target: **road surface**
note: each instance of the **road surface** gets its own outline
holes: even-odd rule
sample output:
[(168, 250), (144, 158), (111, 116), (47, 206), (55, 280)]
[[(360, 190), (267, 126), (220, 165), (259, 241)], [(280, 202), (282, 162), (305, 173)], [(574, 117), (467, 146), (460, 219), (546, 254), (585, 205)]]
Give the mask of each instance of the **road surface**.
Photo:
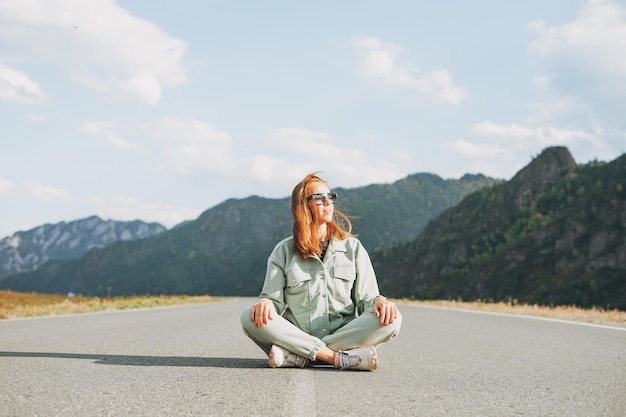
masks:
[(263, 353), (243, 335), (239, 323), (240, 312), (251, 303), (252, 299), (233, 299), (225, 302), (177, 307), (0, 321), (0, 416), (387, 416), (626, 416), (626, 330), (520, 317), (400, 304), (404, 320), (400, 336), (379, 348), (380, 368), (373, 372), (336, 371), (330, 368), (288, 369), (268, 369)]

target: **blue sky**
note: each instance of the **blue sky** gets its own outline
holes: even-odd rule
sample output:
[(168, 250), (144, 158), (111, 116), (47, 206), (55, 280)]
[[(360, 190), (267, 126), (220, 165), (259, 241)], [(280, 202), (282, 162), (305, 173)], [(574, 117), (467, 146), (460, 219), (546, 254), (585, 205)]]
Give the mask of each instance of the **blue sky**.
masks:
[(565, 144), (578, 162), (616, 159), (626, 148), (626, 0), (529, 0), (514, 3), (497, 0), (451, 1), (294, 1), (90, 0), (0, 0), (0, 237), (41, 225), (98, 215), (105, 219), (157, 221), (170, 228), (227, 199), (259, 195), (272, 198), (288, 196), (296, 182), (309, 172), (320, 171), (332, 187), (353, 187), (374, 183), (389, 183), (414, 173), (429, 172), (451, 179), (473, 172), (508, 179), (546, 147)]

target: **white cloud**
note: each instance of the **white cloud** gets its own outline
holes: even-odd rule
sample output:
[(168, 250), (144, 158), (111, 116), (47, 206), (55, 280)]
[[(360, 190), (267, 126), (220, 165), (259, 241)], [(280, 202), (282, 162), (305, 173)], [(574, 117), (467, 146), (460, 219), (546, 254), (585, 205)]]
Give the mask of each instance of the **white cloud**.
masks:
[(534, 79), (536, 98), (526, 123), (499, 124), (487, 121), (473, 125), (472, 133), (476, 140), (459, 140), (443, 145), (448, 149), (473, 160), (496, 173), (512, 175), (511, 166), (517, 169), (529, 161), (519, 155), (533, 155), (550, 146), (565, 146), (581, 159), (587, 159), (611, 157), (618, 151), (613, 144), (619, 143), (622, 129), (610, 129), (623, 123), (621, 112), (614, 109), (623, 108), (626, 88), (626, 8), (614, 0), (591, 0), (584, 3), (573, 21), (557, 26), (549, 26), (545, 21), (533, 21), (528, 24), (528, 30), (535, 35), (529, 46), (532, 56), (539, 58), (549, 76), (539, 76)]
[(0, 195), (7, 195), (11, 193), (15, 187), (15, 184), (11, 181), (0, 177)]
[(128, 141), (114, 132), (115, 124), (110, 122), (93, 121), (95, 122), (86, 122), (78, 127), (78, 131), (85, 134), (95, 137), (108, 145), (114, 149), (121, 152), (127, 152), (132, 153), (145, 154), (146, 150), (142, 146)]
[(469, 160), (478, 171), (488, 175), (499, 177), (511, 176), (524, 165), (529, 162), (528, 156), (537, 154), (547, 147), (556, 146), (565, 146), (579, 156), (587, 159), (600, 158), (614, 154), (614, 150), (605, 142), (606, 132), (568, 129), (561, 129), (553, 127), (520, 125), (515, 123), (503, 125), (487, 121), (474, 125), (472, 130), (476, 141), (460, 140), (444, 142), (444, 148)]
[(550, 26), (546, 22), (537, 20), (528, 23), (528, 30), (535, 36), (528, 47), (532, 57), (539, 58), (546, 75), (534, 77), (535, 100), (530, 107), (531, 112), (524, 123), (499, 124), (488, 121), (474, 125), (472, 131), (475, 140), (461, 140), (445, 143), (446, 148), (474, 160), (489, 164), (488, 168), (500, 173), (507, 172), (507, 165), (521, 166), (529, 161), (519, 156), (537, 154), (549, 146), (565, 146), (581, 159), (606, 158), (613, 156), (618, 151), (615, 146), (619, 141), (621, 126), (625, 126), (620, 109), (625, 105), (624, 96), (626, 92), (626, 8), (612, 0), (590, 0), (583, 4), (573, 21), (557, 26)]
[(626, 10), (619, 2), (612, 0), (591, 0), (582, 6), (575, 20), (564, 25), (548, 27), (545, 22), (534, 21), (529, 24), (529, 29), (537, 34), (537, 38), (531, 42), (530, 47), (531, 52), (556, 61), (560, 64), (578, 71), (591, 72), (596, 75), (614, 76), (626, 82)]
[(185, 119), (177, 117), (169, 117), (140, 126), (137, 130), (148, 135), (161, 144), (161, 157), (160, 164), (155, 170), (182, 180), (211, 180), (226, 178), (230, 181), (250, 184), (257, 183), (283, 188), (292, 185), (308, 173), (322, 171), (340, 181), (342, 186), (362, 185), (371, 182), (389, 182), (402, 177), (403, 173), (394, 165), (375, 158), (360, 149), (342, 147), (336, 144), (331, 134), (307, 129), (284, 127), (269, 131), (264, 140), (264, 153), (253, 153), (236, 147), (234, 139), (226, 132), (209, 123), (194, 119)]
[(15, 104), (39, 104), (44, 101), (45, 96), (39, 85), (23, 73), (15, 69), (0, 63), (0, 99)]
[(572, 120), (587, 123), (592, 113), (591, 109), (574, 95), (556, 91), (552, 87), (551, 79), (547, 77), (537, 77), (534, 81), (536, 96), (535, 102), (531, 104), (531, 114), (528, 118), (528, 122), (532, 125), (552, 124), (563, 125), (572, 124)]
[[(266, 142), (271, 146), (290, 152), (293, 156), (289, 159), (303, 160), (308, 171), (303, 174), (321, 170), (337, 180), (342, 187), (356, 186), (371, 183), (381, 183), (390, 182), (400, 178), (404, 175), (394, 164), (374, 158), (361, 149), (345, 148), (336, 144), (330, 134), (305, 129), (285, 128), (279, 128), (269, 132)], [(280, 175), (280, 171), (276, 173)]]
[(588, 0), (582, 4), (575, 18), (564, 24), (551, 26), (543, 21), (531, 21), (527, 27), (534, 37), (529, 46), (530, 53), (549, 75), (535, 78), (537, 98), (527, 122), (532, 126), (557, 126), (554, 130), (547, 129), (542, 136), (544, 140), (550, 135), (560, 143), (573, 146), (580, 155), (587, 159), (600, 158), (610, 158), (623, 149), (623, 140), (626, 123), (622, 110), (626, 104), (626, 8), (623, 2), (612, 0)]
[(94, 195), (88, 198), (88, 202), (92, 207), (93, 212), (100, 217), (125, 221), (141, 220), (148, 222), (158, 222), (169, 228), (187, 220), (194, 220), (201, 212), (201, 210), (182, 206), (176, 206), (159, 202), (152, 203), (139, 200), (135, 198), (122, 195)]
[(69, 200), (70, 196), (70, 192), (66, 190), (58, 188), (31, 180), (24, 180), (23, 183), (26, 193), (33, 197), (37, 199), (44, 200)]
[(438, 69), (432, 70), (427, 74), (422, 73), (415, 65), (402, 63), (399, 58), (406, 52), (403, 47), (390, 43), (383, 42), (375, 37), (358, 37), (351, 42), (360, 58), (359, 67), (360, 74), (365, 77), (379, 79), (386, 83), (406, 87), (426, 95), (432, 96), (445, 103), (457, 104), (469, 96), (467, 88), (454, 85), (451, 73), (446, 69)]
[(125, 79), (100, 79), (99, 75), (88, 69), (83, 68), (78, 70), (74, 71), (74, 79), (80, 84), (95, 92), (108, 97), (115, 97), (119, 95), (133, 96), (149, 105), (157, 105), (160, 99), (162, 92), (161, 84), (156, 76), (148, 73), (132, 75)]
[(153, 23), (132, 15), (112, 0), (60, 0), (52, 2), (43, 0), (24, 0), (18, 1), (0, 0), (0, 44), (7, 59), (40, 62), (60, 65), (72, 72), (76, 81), (91, 90), (109, 96), (130, 96), (152, 105), (158, 104), (162, 88), (176, 86), (186, 81), (186, 74), (182, 61), (186, 48), (185, 42), (173, 37)]
[(536, 127), (524, 126), (513, 123), (508, 125), (501, 125), (491, 122), (482, 122), (473, 127), (473, 132), (479, 136), (489, 138), (501, 144), (505, 144), (515, 150), (525, 150), (538, 147), (543, 147), (559, 145), (567, 146), (579, 141), (586, 141), (591, 143), (600, 144), (601, 140), (594, 134), (580, 130), (567, 130), (549, 127)]
[(158, 121), (145, 124), (139, 127), (140, 131), (149, 135), (162, 145), (162, 161), (159, 170), (172, 174), (180, 178), (203, 176), (208, 174), (229, 175), (233, 170), (232, 139), (228, 133), (220, 130), (211, 124), (203, 121), (192, 119), (185, 119), (177, 117), (167, 117)]

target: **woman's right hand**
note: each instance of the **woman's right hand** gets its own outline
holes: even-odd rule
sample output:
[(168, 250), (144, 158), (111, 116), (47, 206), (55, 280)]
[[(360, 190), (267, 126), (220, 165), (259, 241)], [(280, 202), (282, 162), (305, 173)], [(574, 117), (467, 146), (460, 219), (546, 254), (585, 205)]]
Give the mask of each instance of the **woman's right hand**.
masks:
[(273, 320), (274, 308), (273, 304), (271, 300), (265, 298), (261, 298), (252, 306), (251, 311), (250, 318), (253, 323), (255, 321), (256, 327), (260, 327), (264, 325), (268, 324), (268, 320)]

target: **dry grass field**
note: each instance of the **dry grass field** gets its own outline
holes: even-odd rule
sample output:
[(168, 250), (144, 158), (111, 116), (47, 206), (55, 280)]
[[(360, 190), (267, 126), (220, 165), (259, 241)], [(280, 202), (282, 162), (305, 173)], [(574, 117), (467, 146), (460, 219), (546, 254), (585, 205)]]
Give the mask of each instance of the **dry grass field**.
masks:
[(597, 309), (585, 309), (569, 306), (560, 306), (552, 307), (513, 303), (507, 303), (448, 301), (411, 301), (403, 300), (403, 302), (442, 307), (473, 310), (540, 317), (589, 323), (620, 327), (626, 328), (626, 311)]
[[(186, 304), (216, 302), (223, 298), (207, 296), (154, 296), (102, 298), (77, 296), (73, 297), (58, 295), (4, 291), (0, 291), (0, 319), (31, 317), (70, 314), (111, 310), (157, 307)], [(476, 310), (512, 314), (517, 314), (576, 321), (622, 327), (626, 328), (626, 312), (617, 310), (583, 309), (567, 306), (549, 307), (512, 303), (463, 302), (459, 301), (425, 301), (399, 300), (406, 303), (414, 303), (424, 305), (451, 308)]]
[(154, 307), (220, 301), (218, 297), (204, 296), (153, 296), (104, 298), (75, 296), (71, 297), (59, 295), (32, 293), (24, 293), (9, 291), (0, 291), (0, 319), (44, 316), (70, 314), (111, 310), (117, 310)]

